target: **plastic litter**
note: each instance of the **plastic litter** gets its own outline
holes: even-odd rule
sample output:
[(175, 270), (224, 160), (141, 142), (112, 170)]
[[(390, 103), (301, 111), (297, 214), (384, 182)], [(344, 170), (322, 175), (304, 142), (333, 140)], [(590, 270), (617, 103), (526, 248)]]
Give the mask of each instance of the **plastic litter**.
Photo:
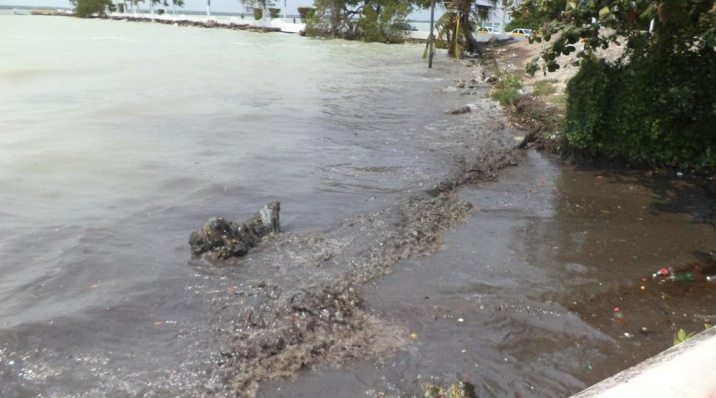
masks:
[(613, 317), (614, 321), (620, 324), (622, 324), (625, 322), (624, 317), (624, 315), (619, 307), (615, 307), (614, 310)]
[(652, 278), (663, 277), (668, 277), (668, 276), (673, 274), (673, 268), (669, 267), (663, 267), (656, 272), (652, 274)]
[(706, 281), (710, 283), (716, 283), (716, 275), (706, 276)]
[(672, 274), (669, 278), (670, 280), (675, 281), (694, 281), (695, 279), (694, 275), (691, 273), (683, 273), (681, 274)]

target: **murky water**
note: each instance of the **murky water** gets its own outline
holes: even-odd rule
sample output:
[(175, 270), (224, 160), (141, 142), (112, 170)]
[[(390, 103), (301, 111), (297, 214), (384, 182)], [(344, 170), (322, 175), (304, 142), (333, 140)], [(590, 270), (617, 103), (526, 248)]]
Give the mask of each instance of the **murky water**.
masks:
[[(559, 396), (574, 392), (669, 344), (675, 327), (694, 329), (712, 314), (697, 298), (710, 298), (714, 287), (699, 282), (668, 292), (670, 297), (693, 297), (676, 303), (659, 295), (623, 303), (621, 298), (674, 287), (654, 283), (641, 290), (641, 277), (660, 267), (707, 259), (713, 245), (713, 205), (683, 180), (562, 168), (537, 153), (518, 155), (520, 167), (505, 169), (498, 182), (487, 182), (498, 168), (512, 163), (512, 132), (503, 129), (499, 110), (484, 97), (488, 86), (454, 90), (454, 77), (469, 79), (476, 70), (442, 59), (428, 72), (419, 46), (391, 46), (311, 40), (293, 36), (49, 17), (0, 16), (0, 187), (0, 397), (129, 396), (162, 397), (235, 396), (403, 396), (416, 393), (418, 381), (448, 382), (460, 378), (477, 385), (480, 396)], [(282, 201), (282, 233), (235, 264), (219, 268), (189, 258), (188, 235), (212, 216), (244, 220), (270, 199)], [(644, 307), (666, 310), (667, 327), (647, 325), (649, 333), (639, 334), (647, 317), (638, 317)], [(612, 299), (625, 308), (628, 326), (610, 323)], [(454, 117), (443, 112), (473, 102), (480, 112)], [(624, 326), (635, 337), (622, 339)]]
[[(418, 384), (427, 382), (445, 386), (460, 379), (474, 384), (479, 397), (550, 397), (570, 395), (671, 346), (677, 330), (699, 331), (716, 320), (713, 302), (716, 297), (716, 286), (703, 281), (703, 273), (716, 274), (711, 253), (715, 243), (711, 216), (713, 205), (698, 188), (680, 179), (632, 173), (577, 169), (530, 151), (520, 160), (521, 166), (504, 170), (497, 183), (482, 183), (461, 189), (459, 194), (479, 209), (468, 221), (446, 234), (445, 249), (431, 256), (400, 262), (390, 275), (372, 281), (362, 290), (371, 313), (402, 326), (409, 342), (401, 351), (383, 360), (348, 364), (340, 369), (322, 367), (304, 374), (296, 381), (267, 383), (260, 397), (317, 396), (362, 396), (387, 397), (422, 396)], [(649, 275), (662, 266), (698, 271), (696, 282), (660, 282)], [(613, 307), (622, 307), (624, 322), (614, 322)]]

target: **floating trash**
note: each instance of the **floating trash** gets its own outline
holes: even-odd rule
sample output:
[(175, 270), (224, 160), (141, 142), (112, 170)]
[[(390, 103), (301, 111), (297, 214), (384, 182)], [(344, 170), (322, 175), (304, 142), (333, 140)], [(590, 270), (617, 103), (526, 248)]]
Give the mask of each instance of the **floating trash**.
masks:
[(613, 316), (614, 321), (620, 324), (623, 324), (625, 321), (624, 316), (620, 308), (619, 307), (615, 307), (613, 311), (614, 311)]

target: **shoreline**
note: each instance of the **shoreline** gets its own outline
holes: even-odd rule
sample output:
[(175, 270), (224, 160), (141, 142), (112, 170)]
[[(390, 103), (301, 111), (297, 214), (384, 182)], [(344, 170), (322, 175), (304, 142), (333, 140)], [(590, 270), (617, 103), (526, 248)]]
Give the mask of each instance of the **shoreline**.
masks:
[[(185, 27), (218, 28), (218, 29), (239, 30), (249, 31), (263, 33), (296, 33), (301, 34), (305, 29), (305, 24), (285, 22), (279, 18), (267, 21), (261, 20), (252, 20), (250, 21), (231, 17), (227, 20), (222, 20), (214, 18), (199, 17), (193, 18), (183, 15), (177, 15), (165, 14), (161, 15), (143, 14), (109, 13), (94, 18), (109, 20), (133, 22), (155, 23)], [(74, 17), (72, 12), (60, 10), (43, 10), (31, 9), (30, 14), (36, 16), (55, 16)]]
[[(133, 22), (152, 22), (169, 25), (236, 30), (240, 30), (263, 33), (287, 33), (305, 35), (306, 23), (296, 22), (297, 18), (291, 17), (294, 22), (287, 22), (287, 18), (276, 18), (268, 20), (239, 19), (231, 15), (226, 19), (220, 19), (213, 17), (200, 16), (192, 17), (186, 15), (162, 14), (132, 14), (115, 12), (99, 16), (93, 18)], [(524, 41), (515, 38), (507, 34), (477, 34), (475, 36), (478, 42), (488, 43), (495, 40), (499, 43)], [(430, 35), (428, 31), (412, 31), (405, 31), (405, 43), (425, 43)], [(29, 9), (30, 15), (43, 16), (75, 16), (70, 10), (57, 10)]]

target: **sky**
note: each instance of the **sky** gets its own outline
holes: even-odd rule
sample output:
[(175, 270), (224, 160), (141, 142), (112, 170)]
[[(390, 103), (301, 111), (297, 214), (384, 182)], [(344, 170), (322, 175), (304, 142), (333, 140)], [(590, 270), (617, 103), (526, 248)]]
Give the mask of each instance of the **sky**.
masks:
[[(71, 7), (69, 0), (0, 0), (0, 6), (17, 6), (30, 7), (34, 6), (43, 7), (55, 7), (66, 8)], [(211, 0), (211, 12), (227, 12), (240, 13), (244, 11), (244, 7), (239, 0)], [(285, 0), (288, 14), (297, 14), (296, 8), (302, 6), (311, 6), (314, 0)], [(206, 11), (207, 0), (184, 0), (185, 5), (183, 9), (194, 11)], [(421, 12), (413, 13), (409, 18), (416, 20), (429, 20), (429, 10)], [(283, 0), (277, 0), (277, 7), (283, 7)], [(140, 8), (147, 8), (148, 1), (143, 4), (140, 2)]]

